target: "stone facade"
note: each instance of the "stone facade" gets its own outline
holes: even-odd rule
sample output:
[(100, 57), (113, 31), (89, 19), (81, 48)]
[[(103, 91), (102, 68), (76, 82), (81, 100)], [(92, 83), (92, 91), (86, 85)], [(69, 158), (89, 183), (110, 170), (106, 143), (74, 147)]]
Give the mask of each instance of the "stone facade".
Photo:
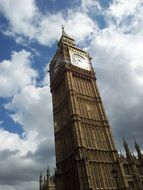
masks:
[[(137, 190), (143, 189), (141, 179), (142, 181), (142, 175), (140, 178), (136, 168), (139, 166), (134, 163), (127, 144), (124, 139), (124, 145), (127, 155), (127, 159), (121, 155), (119, 156), (112, 134), (96, 82), (96, 76), (89, 56), (87, 52), (77, 47), (74, 40), (65, 33), (64, 29), (63, 29), (61, 38), (58, 44), (57, 50), (51, 62), (49, 71), (50, 75), (50, 84), (53, 102), (54, 129), (55, 137), (56, 163), (55, 184), (56, 190), (105, 190), (126, 189), (133, 188)], [(131, 167), (131, 178), (125, 174), (126, 169), (126, 165)]]
[[(124, 139), (124, 146), (126, 154), (125, 156), (123, 153), (119, 152), (119, 162), (120, 162), (123, 169), (124, 177), (128, 186), (128, 190), (139, 190), (138, 185), (142, 186), (141, 187), (140, 189), (142, 189), (143, 183), (143, 156), (141, 152), (140, 146), (135, 142), (135, 146), (137, 153), (136, 157), (134, 154), (135, 153), (131, 153), (128, 146), (127, 142)], [(39, 186), (40, 186), (39, 190), (55, 190), (55, 183), (54, 176), (48, 177), (44, 177), (43, 180), (41, 175), (40, 174), (39, 182)], [(120, 188), (120, 183), (117, 175), (117, 182)], [(47, 176), (49, 176), (48, 174)], [(42, 188), (41, 186), (42, 184)], [(116, 182), (116, 179), (115, 180)]]

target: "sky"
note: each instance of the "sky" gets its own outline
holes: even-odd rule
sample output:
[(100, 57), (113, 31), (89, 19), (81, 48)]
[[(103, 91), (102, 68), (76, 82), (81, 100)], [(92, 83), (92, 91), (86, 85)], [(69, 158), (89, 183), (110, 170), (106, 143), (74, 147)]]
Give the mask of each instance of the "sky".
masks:
[(55, 166), (55, 160), (52, 109), (52, 100), (49, 87), (48, 65), (57, 48), (57, 41), (61, 36), (61, 26), (64, 25), (66, 33), (75, 39), (77, 46), (87, 50), (92, 58), (92, 63), (96, 73), (97, 78), (97, 82), (104, 105), (117, 146), (118, 150), (123, 149), (122, 142), (124, 136), (133, 152), (134, 150), (133, 136), (142, 148), (143, 126), (143, 26), (143, 0), (64, 0), (60, 1), (56, 0), (0, 0), (0, 167), (0, 189), (9, 190), (38, 190), (38, 180), (40, 172), (45, 170), (48, 165), (53, 171)]

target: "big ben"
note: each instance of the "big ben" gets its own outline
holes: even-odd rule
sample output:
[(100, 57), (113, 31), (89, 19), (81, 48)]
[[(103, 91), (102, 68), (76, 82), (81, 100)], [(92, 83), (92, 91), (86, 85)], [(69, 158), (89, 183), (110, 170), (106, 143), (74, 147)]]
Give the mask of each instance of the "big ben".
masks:
[[(118, 154), (111, 131), (109, 124), (103, 105), (96, 82), (96, 76), (88, 53), (76, 46), (74, 39), (66, 34), (63, 27), (62, 31), (62, 35), (59, 41), (57, 50), (50, 64), (50, 82), (53, 104), (54, 131), (55, 139), (56, 161), (56, 190), (105, 190), (118, 189), (118, 184), (121, 189), (126, 189), (127, 185), (124, 179), (123, 172), (123, 168), (122, 168), (118, 158)], [(113, 171), (116, 171), (118, 175), (118, 181), (116, 182), (112, 174)]]

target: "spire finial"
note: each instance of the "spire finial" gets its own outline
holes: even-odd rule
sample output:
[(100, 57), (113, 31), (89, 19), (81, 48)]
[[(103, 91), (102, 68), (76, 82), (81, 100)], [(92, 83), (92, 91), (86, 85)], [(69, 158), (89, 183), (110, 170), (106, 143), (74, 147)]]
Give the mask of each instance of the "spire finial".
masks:
[(140, 147), (135, 138), (136, 137), (132, 137), (134, 138), (135, 149), (136, 147), (137, 152), (140, 151)]
[(47, 170), (47, 179), (50, 175), (50, 170), (48, 165)]
[(133, 136), (135, 147), (136, 149), (140, 149), (139, 145), (136, 140), (134, 136)]
[(66, 34), (64, 25), (61, 25), (62, 33), (60, 40), (58, 44), (59, 47), (61, 43), (63, 43), (70, 44), (75, 46), (75, 42), (73, 38), (72, 38)]
[(128, 146), (128, 145), (124, 137), (123, 138), (123, 143), (125, 147)]
[(122, 150), (119, 150), (119, 154), (122, 155)]
[(62, 35), (64, 32), (64, 25), (60, 26), (62, 27)]
[(43, 179), (42, 176), (42, 172), (40, 173), (39, 182), (39, 190), (43, 189), (42, 188)]
[(46, 179), (44, 175), (44, 184), (46, 184)]
[(41, 181), (42, 177), (42, 172), (40, 172), (40, 177), (39, 177)]
[(127, 154), (130, 152), (128, 145), (128, 144), (123, 136), (123, 143), (125, 150)]
[(134, 152), (132, 150), (132, 155), (135, 156)]
[(136, 144), (137, 143), (135, 137), (133, 135), (134, 143)]

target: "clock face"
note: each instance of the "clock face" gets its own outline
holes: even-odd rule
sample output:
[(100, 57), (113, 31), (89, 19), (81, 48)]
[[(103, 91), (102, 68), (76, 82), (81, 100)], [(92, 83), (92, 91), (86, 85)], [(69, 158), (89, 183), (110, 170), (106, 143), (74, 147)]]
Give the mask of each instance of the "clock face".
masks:
[(73, 53), (71, 56), (71, 58), (72, 64), (81, 68), (88, 70), (90, 70), (90, 68), (91, 68), (89, 63), (87, 59), (87, 57), (79, 55), (78, 53)]
[(80, 66), (84, 61), (85, 63), (85, 58), (77, 54), (72, 54), (72, 63), (75, 65)]

